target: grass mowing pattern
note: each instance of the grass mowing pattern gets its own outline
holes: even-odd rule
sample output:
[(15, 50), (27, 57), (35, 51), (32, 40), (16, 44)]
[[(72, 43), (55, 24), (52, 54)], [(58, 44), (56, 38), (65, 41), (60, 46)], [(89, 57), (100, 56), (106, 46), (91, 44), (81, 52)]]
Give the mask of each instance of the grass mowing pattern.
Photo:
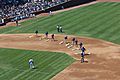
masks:
[[(75, 61), (74, 60), (74, 59), (66, 54), (62, 53), (51, 52), (33, 51), (25, 50), (9, 49), (0, 49), (0, 80), (48, 80), (62, 70)], [(33, 58), (36, 66), (37, 68), (33, 70), (29, 69), (28, 60), (31, 58)]]
[(75, 35), (87, 36), (97, 38), (103, 39), (108, 41), (112, 41), (112, 42), (120, 44), (120, 26), (119, 27), (120, 23), (120, 3), (112, 2), (101, 2), (103, 3), (99, 3), (92, 5), (72, 10), (59, 13), (53, 16), (44, 17), (36, 18), (35, 19), (26, 21), (21, 23), (22, 24), (21, 27), (13, 27), (5, 28), (0, 30), (0, 33), (32, 33), (36, 30), (39, 30), (39, 33), (46, 33), (44, 32), (49, 31), (49, 33), (57, 33), (56, 29), (56, 25), (58, 24), (62, 25), (63, 29), (64, 29), (65, 33)]
[[(68, 11), (62, 12), (53, 16), (43, 17), (37, 18), (20, 23), (22, 24), (21, 27), (9, 27), (1, 29), (0, 30), (1, 35), (3, 33), (32, 33), (36, 30), (38, 29), (40, 33), (44, 33), (47, 31), (49, 31), (49, 33), (57, 33), (56, 30), (56, 25), (58, 24), (62, 25), (63, 28), (66, 34), (78, 35), (92, 37), (103, 39), (109, 41), (120, 44), (120, 19), (120, 3), (112, 2), (107, 2), (103, 3), (99, 3), (92, 5), (84, 7), (81, 7), (81, 8)], [(0, 49), (0, 80), (47, 80), (49, 79), (57, 73), (62, 70), (74, 61), (72, 58), (65, 54), (61, 53), (42, 52), (32, 51), (23, 50), (5, 49)], [(28, 69), (28, 59), (32, 57), (34, 59), (36, 66), (37, 64), (37, 69), (33, 70)]]

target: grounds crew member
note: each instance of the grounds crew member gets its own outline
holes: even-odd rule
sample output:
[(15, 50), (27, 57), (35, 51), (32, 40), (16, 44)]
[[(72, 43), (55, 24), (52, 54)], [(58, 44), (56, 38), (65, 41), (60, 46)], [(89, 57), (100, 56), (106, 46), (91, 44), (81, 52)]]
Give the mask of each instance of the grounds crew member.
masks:
[(38, 30), (35, 31), (36, 37), (38, 33)]
[(63, 30), (61, 26), (59, 29), (62, 34)]
[(30, 69), (34, 69), (35, 68), (34, 63), (32, 58), (30, 59), (29, 60), (29, 65)]
[(75, 43), (76, 47), (78, 44), (78, 40), (76, 38)]
[(46, 38), (48, 38), (48, 32), (45, 33)]
[(51, 35), (52, 40), (56, 40), (54, 38), (54, 34)]
[(75, 38), (73, 38), (72, 41), (72, 45), (76, 44), (75, 43)]
[(57, 32), (60, 32), (59, 25), (57, 25)]
[(65, 44), (68, 38), (66, 35), (64, 38), (64, 42)]
[(81, 49), (83, 45), (82, 41), (79, 45), (80, 49)]

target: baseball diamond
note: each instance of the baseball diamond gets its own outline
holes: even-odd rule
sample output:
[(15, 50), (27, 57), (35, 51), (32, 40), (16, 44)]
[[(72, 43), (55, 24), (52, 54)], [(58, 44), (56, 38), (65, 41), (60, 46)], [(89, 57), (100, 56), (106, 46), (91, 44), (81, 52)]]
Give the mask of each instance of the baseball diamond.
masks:
[[(18, 25), (16, 27), (16, 22), (10, 22), (5, 25), (0, 27), (0, 80), (120, 80), (120, 67), (119, 69), (120, 63), (120, 25), (120, 0), (98, 0), (92, 2), (64, 9), (64, 6), (62, 6), (62, 10), (52, 11), (52, 15), (49, 15), (49, 13), (42, 13), (38, 15), (21, 20), (18, 21)], [(59, 0), (62, 2), (68, 0)], [(59, 28), (63, 28), (61, 32)], [(55, 3), (53, 0), (52, 5)]]

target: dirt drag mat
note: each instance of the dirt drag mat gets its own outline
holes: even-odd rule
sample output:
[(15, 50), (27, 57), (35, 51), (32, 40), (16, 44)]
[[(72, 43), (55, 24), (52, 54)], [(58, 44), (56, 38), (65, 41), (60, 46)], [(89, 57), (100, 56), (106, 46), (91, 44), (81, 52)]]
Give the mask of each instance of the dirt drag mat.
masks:
[[(79, 48), (75, 46), (71, 48), (68, 48), (64, 45), (66, 44), (59, 44), (63, 39), (65, 35), (55, 35), (55, 37), (56, 41), (51, 41), (51, 39), (44, 39), (45, 36), (41, 34), (40, 33), (38, 37), (34, 36), (36, 35), (30, 34), (1, 34), (0, 37), (0, 48), (9, 48), (24, 49), (28, 50), (47, 51), (59, 52), (63, 52), (68, 54), (76, 59), (76, 62), (75, 62), (67, 68), (58, 74), (54, 77), (53, 76), (52, 80), (106, 80), (120, 80), (120, 67), (119, 69), (120, 63), (120, 46), (112, 43), (101, 40), (91, 38), (83, 37), (78, 37), (76, 38), (80, 41), (78, 42), (83, 42), (85, 47), (86, 47), (87, 51), (85, 52), (89, 53), (88, 52), (92, 53), (90, 55), (86, 55), (86, 57), (85, 58), (89, 61), (85, 63), (80, 63), (80, 54), (76, 54), (76, 53), (80, 53), (79, 49), (78, 51), (77, 48)], [(68, 42), (72, 42), (71, 41), (74, 36), (67, 35), (69, 39)], [(73, 51), (73, 49), (76, 49), (76, 50)]]

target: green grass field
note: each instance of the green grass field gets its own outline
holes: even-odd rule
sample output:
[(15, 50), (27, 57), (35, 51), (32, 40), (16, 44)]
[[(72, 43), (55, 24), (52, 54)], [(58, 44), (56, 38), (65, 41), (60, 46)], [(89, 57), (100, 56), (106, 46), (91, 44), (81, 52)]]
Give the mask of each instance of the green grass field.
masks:
[(92, 5), (68, 11), (59, 13), (53, 16), (44, 17), (38, 18), (36, 18), (32, 20), (27, 21), (20, 23), (22, 24), (21, 27), (11, 27), (3, 29), (0, 30), (0, 33), (32, 33), (36, 30), (39, 30), (39, 33), (45, 33), (47, 30), (50, 33), (57, 33), (56, 29), (56, 25), (61, 24), (66, 34), (70, 34), (75, 35), (85, 36), (97, 38), (103, 39), (108, 41), (112, 41), (112, 42), (120, 44), (120, 25), (120, 3), (112, 2), (106, 2), (104, 3), (99, 3)]
[[(60, 26), (61, 24), (63, 28), (65, 33), (62, 34), (78, 35), (81, 36), (85, 36), (103, 39), (109, 41), (119, 44), (120, 44), (120, 3), (108, 2), (104, 2), (106, 3), (99, 3), (92, 5), (72, 10), (59, 13), (52, 16), (36, 18), (23, 22), (22, 22), (20, 27), (9, 27), (1, 29), (0, 28), (0, 33), (2, 34), (6, 34), (10, 33), (14, 34), (19, 33), (33, 33), (36, 31), (34, 30), (39, 30), (39, 33), (44, 33), (47, 31), (50, 33), (54, 33), (58, 34), (56, 30), (56, 26), (59, 24)], [(74, 62), (74, 59), (63, 53), (43, 52), (32, 51), (22, 50), (4, 49), (0, 49), (0, 80), (48, 80), (52, 77), (57, 73), (65, 68), (73, 62)], [(38, 68), (34, 70), (30, 70), (28, 66), (28, 59), (32, 57), (33, 58), (37, 67)]]
[[(48, 80), (56, 74), (65, 68), (69, 65), (74, 62), (74, 59), (66, 54), (64, 53), (49, 52), (35, 51), (24, 50), (10, 49), (0, 49), (0, 80)], [(28, 60), (31, 58), (33, 58), (35, 63), (35, 65), (37, 68), (33, 70), (29, 69)]]

